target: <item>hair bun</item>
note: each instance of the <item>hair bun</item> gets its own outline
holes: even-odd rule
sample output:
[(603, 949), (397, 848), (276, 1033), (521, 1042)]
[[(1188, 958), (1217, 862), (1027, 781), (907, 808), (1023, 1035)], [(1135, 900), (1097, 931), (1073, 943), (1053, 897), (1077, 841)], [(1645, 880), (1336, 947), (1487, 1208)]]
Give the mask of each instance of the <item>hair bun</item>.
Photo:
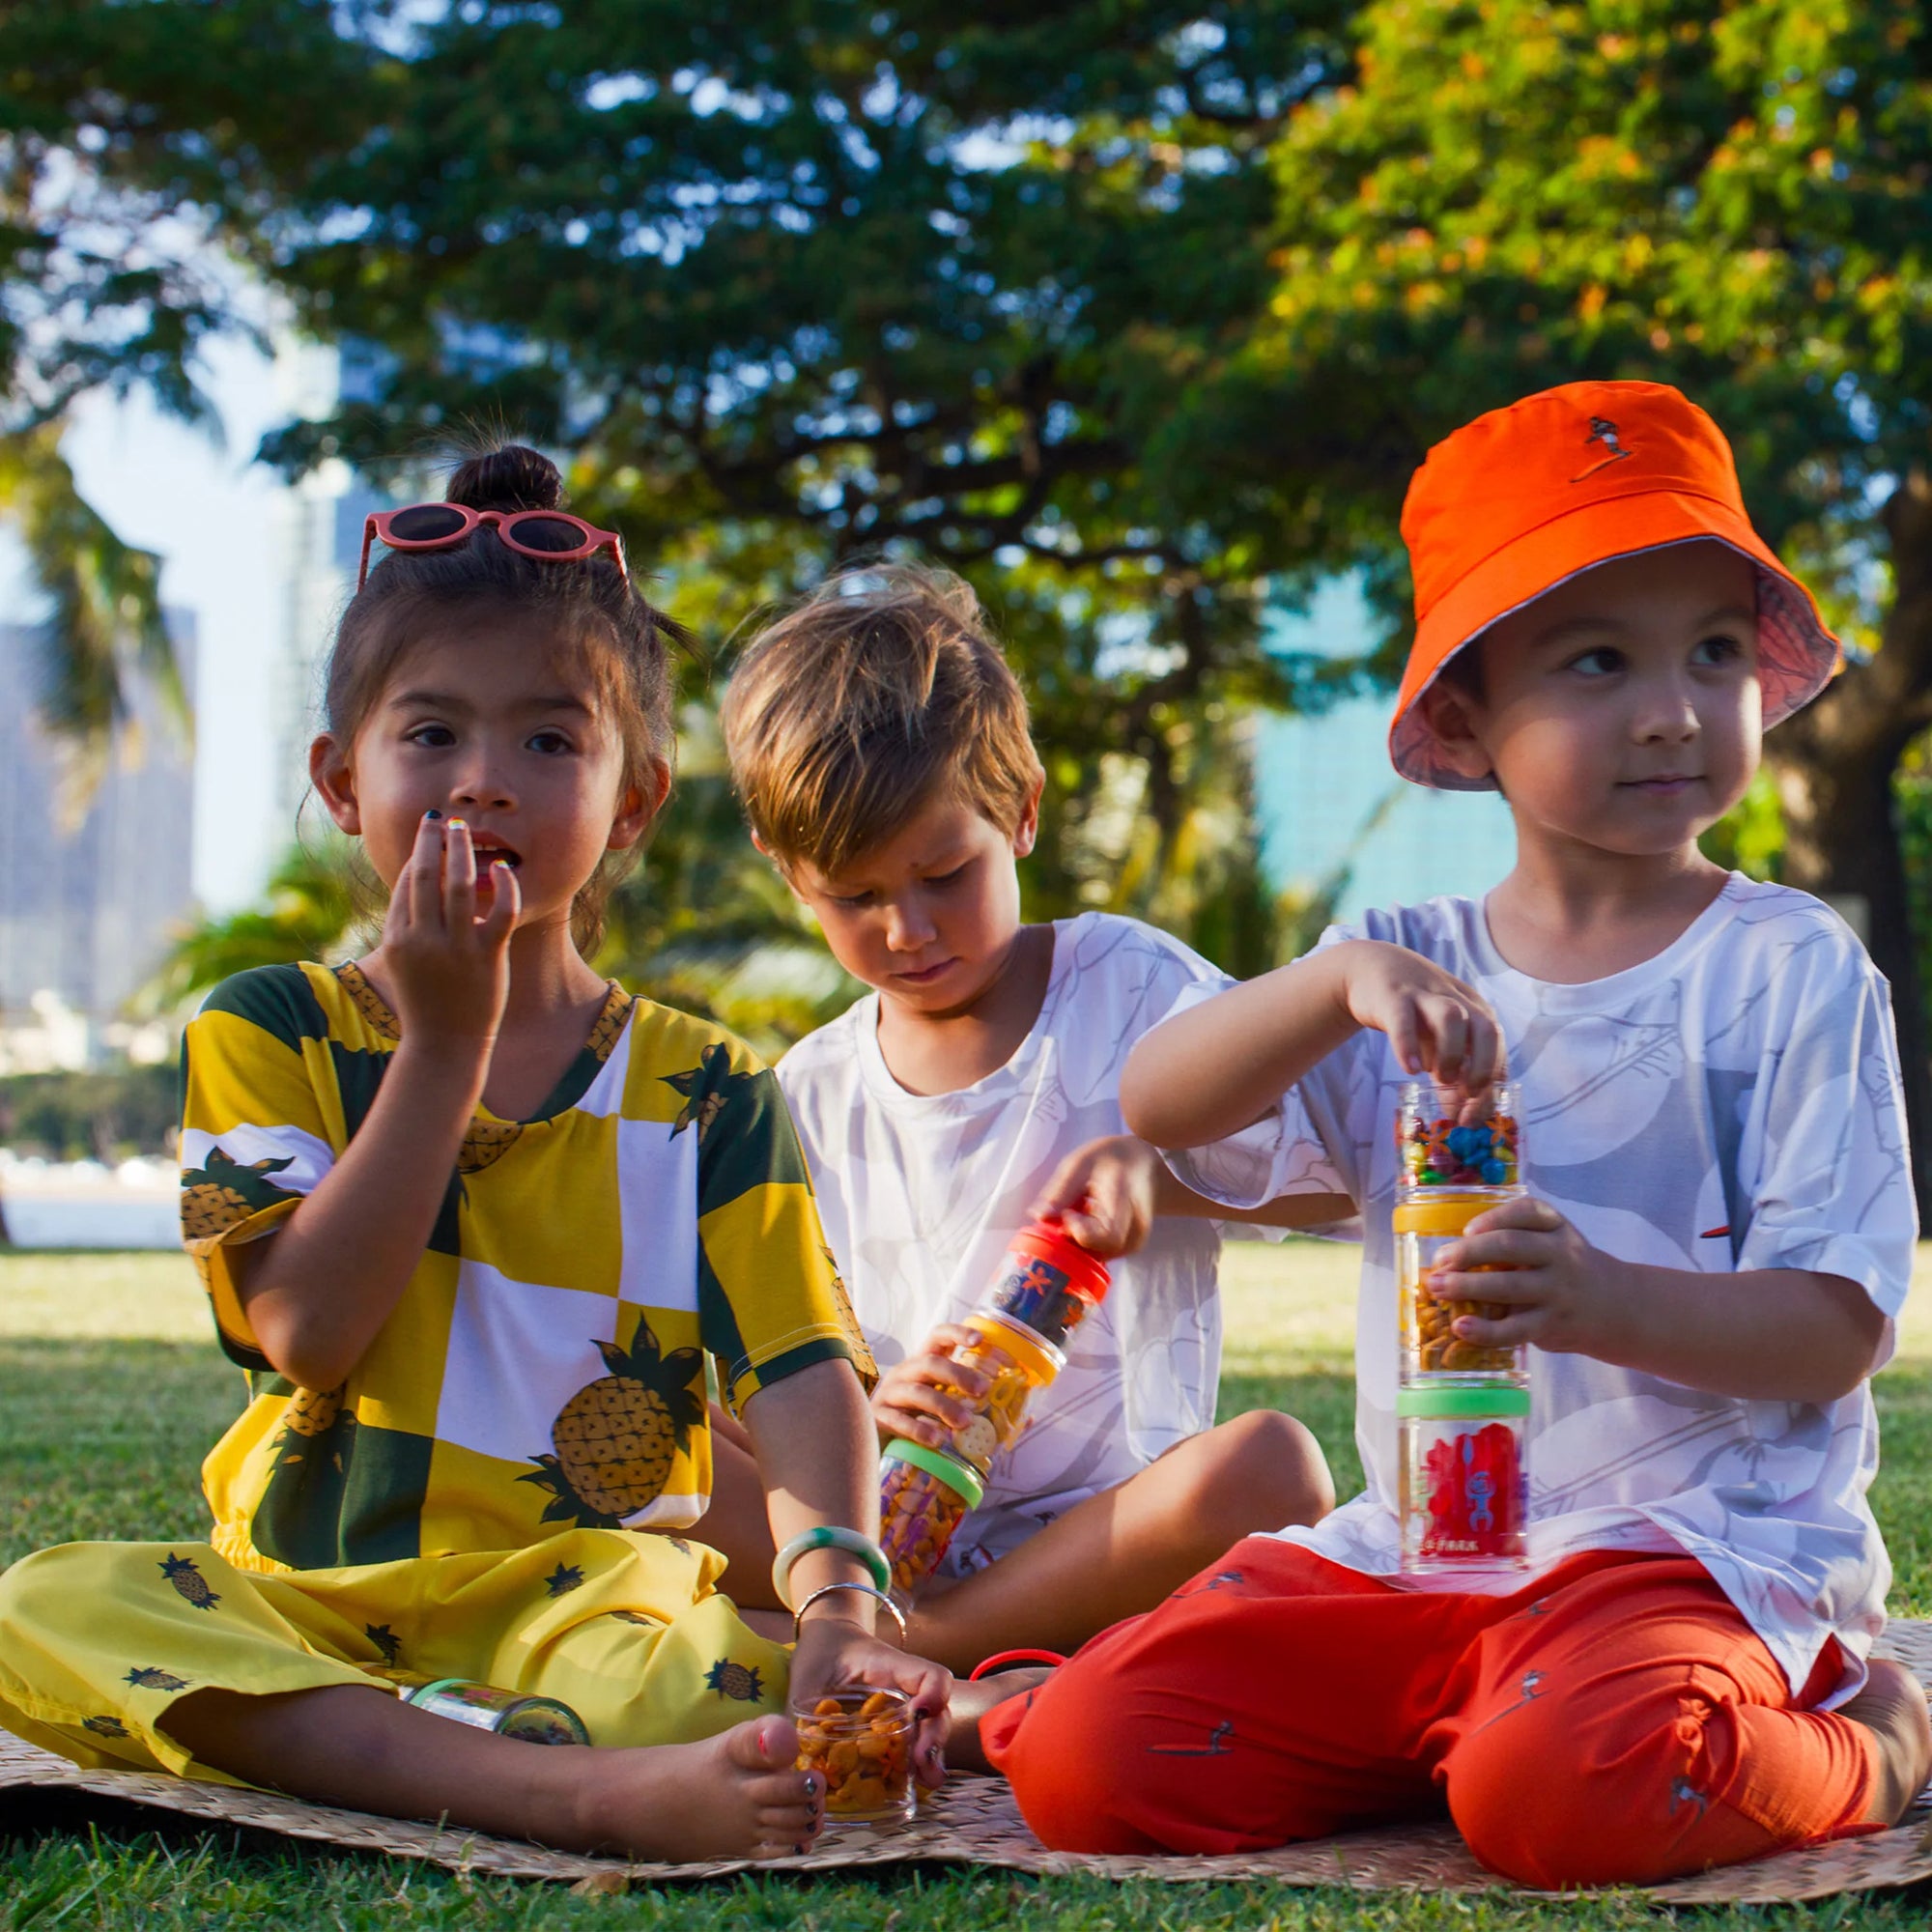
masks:
[(564, 498), (563, 479), (556, 466), (539, 452), (523, 444), (508, 444), (469, 457), (452, 474), (445, 493), (446, 501), (478, 510), (516, 511), (560, 509)]

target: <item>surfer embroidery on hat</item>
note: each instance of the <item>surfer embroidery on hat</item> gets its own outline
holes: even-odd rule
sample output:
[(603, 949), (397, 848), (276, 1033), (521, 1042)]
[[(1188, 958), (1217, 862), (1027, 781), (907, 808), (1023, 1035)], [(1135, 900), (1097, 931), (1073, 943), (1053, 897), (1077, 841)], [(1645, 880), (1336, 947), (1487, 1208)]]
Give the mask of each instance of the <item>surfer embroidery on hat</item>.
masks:
[(1625, 459), (1634, 454), (1620, 443), (1617, 424), (1607, 419), (1593, 415), (1590, 419), (1590, 428), (1585, 440), (1586, 448), (1593, 443), (1602, 442), (1609, 454), (1571, 479), (1572, 483), (1581, 482), (1616, 461)]

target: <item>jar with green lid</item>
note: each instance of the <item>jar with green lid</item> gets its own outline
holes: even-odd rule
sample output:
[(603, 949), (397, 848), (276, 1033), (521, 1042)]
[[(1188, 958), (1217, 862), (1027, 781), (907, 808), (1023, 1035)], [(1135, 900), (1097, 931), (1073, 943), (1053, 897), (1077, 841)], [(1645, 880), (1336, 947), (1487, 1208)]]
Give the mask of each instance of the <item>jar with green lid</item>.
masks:
[(1527, 1570), (1527, 1448), (1532, 1396), (1526, 1388), (1504, 1382), (1472, 1384), (1421, 1383), (1398, 1389), (1399, 1495), (1403, 1571), (1407, 1574), (1476, 1573)]
[(983, 1482), (978, 1471), (958, 1458), (903, 1437), (889, 1442), (882, 1456), (880, 1545), (892, 1569), (892, 1591), (908, 1607), (921, 1582), (938, 1566), (961, 1523), (983, 1497)]

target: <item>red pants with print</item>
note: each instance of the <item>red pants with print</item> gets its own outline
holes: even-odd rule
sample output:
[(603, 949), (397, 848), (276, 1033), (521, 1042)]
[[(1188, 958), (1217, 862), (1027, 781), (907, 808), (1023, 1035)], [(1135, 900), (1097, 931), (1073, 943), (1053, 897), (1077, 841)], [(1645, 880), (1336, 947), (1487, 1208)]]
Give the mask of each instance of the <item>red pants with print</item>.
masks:
[(1295, 1545), (1253, 1537), (1151, 1612), (1103, 1632), (1038, 1690), (990, 1713), (981, 1733), (1035, 1833), (1051, 1848), (1098, 1853), (1234, 1853), (1442, 1813), (1444, 1804), (1474, 1853), (1491, 1869), (1538, 1888), (1652, 1882), (1863, 1829), (1877, 1763), (1871, 1735), (1852, 1720), (1810, 1708), (1841, 1676), (1836, 1644), (1830, 1645), (1804, 1696), (1794, 1700), (1778, 1664), (1703, 1569), (1691, 1559), (1602, 1552), (1579, 1555), (1509, 1596), (1410, 1591), (1342, 1568)]

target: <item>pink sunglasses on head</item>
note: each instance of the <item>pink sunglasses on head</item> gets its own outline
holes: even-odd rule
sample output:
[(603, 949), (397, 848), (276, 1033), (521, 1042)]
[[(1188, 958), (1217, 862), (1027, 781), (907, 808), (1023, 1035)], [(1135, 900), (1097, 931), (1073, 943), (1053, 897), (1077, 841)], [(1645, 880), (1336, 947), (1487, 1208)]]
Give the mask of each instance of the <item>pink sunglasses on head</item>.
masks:
[(557, 510), (478, 511), (462, 504), (431, 501), (366, 516), (356, 589), (367, 583), (371, 544), (379, 540), (390, 550), (402, 553), (429, 552), (456, 547), (479, 527), (491, 527), (507, 549), (540, 561), (568, 562), (585, 559), (609, 546), (621, 572), (627, 569), (621, 538), (617, 533), (600, 529), (574, 516)]

